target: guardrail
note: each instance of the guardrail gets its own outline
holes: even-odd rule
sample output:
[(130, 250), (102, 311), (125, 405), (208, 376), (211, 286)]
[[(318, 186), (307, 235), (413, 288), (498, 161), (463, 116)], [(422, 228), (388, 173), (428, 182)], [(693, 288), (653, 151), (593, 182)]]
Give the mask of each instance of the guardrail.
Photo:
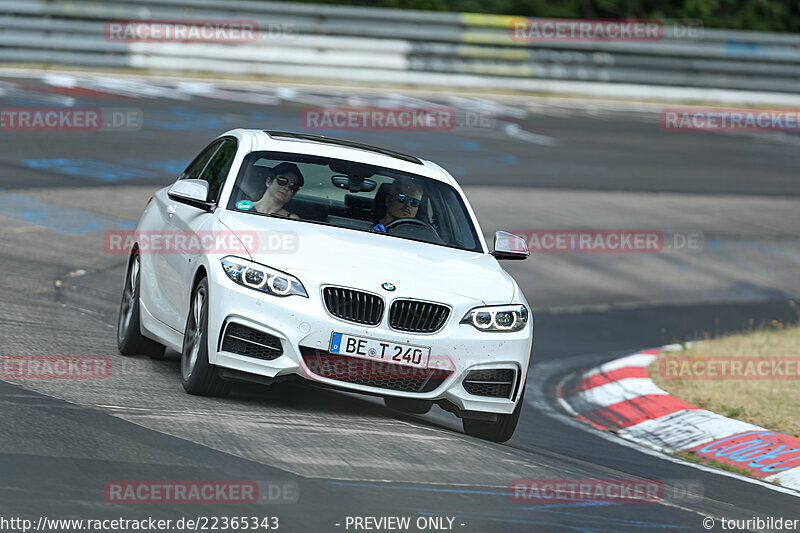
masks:
[[(516, 17), (275, 2), (201, 0), (137, 0), (135, 5), (123, 0), (90, 1), (0, 0), (0, 63), (34, 63), (162, 70), (167, 72), (194, 71), (392, 83), (537, 90), (547, 86), (538, 81), (585, 82), (777, 92), (795, 94), (800, 93), (800, 35), (706, 29), (700, 33), (695, 26), (665, 23), (663, 39), (648, 42), (514, 41), (508, 27)], [(261, 30), (256, 41), (235, 43), (181, 42), (112, 42), (105, 33), (108, 20), (253, 20)]]

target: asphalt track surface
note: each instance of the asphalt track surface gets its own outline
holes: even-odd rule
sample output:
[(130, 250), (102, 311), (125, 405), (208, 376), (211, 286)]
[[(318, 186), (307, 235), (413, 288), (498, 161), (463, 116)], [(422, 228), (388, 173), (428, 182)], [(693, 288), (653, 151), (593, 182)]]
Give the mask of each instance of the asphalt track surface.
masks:
[[(566, 374), (645, 347), (732, 331), (772, 320), (795, 322), (799, 316), (788, 300), (798, 295), (795, 286), (761, 281), (757, 294), (732, 292), (722, 298), (698, 296), (696, 304), (642, 300), (633, 305), (611, 294), (605, 308), (581, 307), (587, 288), (566, 286), (551, 295), (538, 285), (533, 258), (525, 267), (509, 267), (531, 302), (553, 310), (537, 313), (533, 361), (522, 418), (514, 438), (506, 444), (487, 443), (464, 435), (456, 418), (439, 410), (419, 417), (395, 413), (373, 399), (295, 384), (237, 387), (228, 399), (196, 398), (182, 393), (175, 352), (162, 361), (117, 356), (114, 333), (125, 258), (102, 252), (102, 227), (130, 227), (151, 190), (171, 182), (183, 164), (214, 136), (234, 126), (299, 129), (299, 112), (315, 100), (329, 105), (331, 96), (287, 94), (265, 88), (262, 93), (279, 96), (267, 105), (167, 93), (148, 96), (67, 91), (36, 80), (0, 77), (1, 106), (61, 105), (131, 107), (144, 111), (144, 127), (136, 131), (107, 133), (0, 132), (0, 355), (109, 355), (113, 360), (111, 378), (91, 381), (0, 381), (0, 515), (36, 518), (172, 518), (206, 516), (278, 516), (281, 530), (311, 532), (344, 531), (347, 516), (454, 516), (454, 531), (701, 531), (704, 516), (745, 519), (761, 516), (800, 518), (796, 495), (731, 475), (704, 470), (591, 433), (565, 421), (554, 400), (554, 385)], [(798, 195), (797, 169), (800, 157), (795, 138), (708, 134), (673, 135), (658, 131), (657, 119), (626, 110), (537, 106), (505, 110), (493, 128), (435, 134), (417, 132), (339, 135), (420, 154), (451, 168), (463, 184), (507, 195), (568, 190), (703, 195), (712, 207), (735, 193), (771, 199)], [(103, 486), (111, 480), (200, 480), (231, 479), (297, 483), (298, 503), (237, 506), (111, 505), (104, 501)], [(687, 480), (703, 484), (701, 500), (652, 503), (568, 502), (514, 503), (506, 491), (513, 479), (596, 479)], [(666, 281), (679, 292), (684, 269), (674, 269)], [(484, 206), (485, 214), (491, 220), (502, 215)], [(520, 212), (505, 220), (525, 219), (530, 213)], [(558, 311), (563, 302), (577, 307)]]

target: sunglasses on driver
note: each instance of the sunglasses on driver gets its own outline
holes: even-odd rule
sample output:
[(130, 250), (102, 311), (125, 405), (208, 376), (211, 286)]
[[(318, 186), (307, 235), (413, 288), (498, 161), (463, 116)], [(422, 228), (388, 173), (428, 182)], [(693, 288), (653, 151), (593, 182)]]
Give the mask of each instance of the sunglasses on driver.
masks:
[(294, 192), (298, 191), (300, 187), (297, 182), (291, 182), (287, 177), (281, 176), (277, 176), (274, 181), (280, 186), (288, 186), (291, 191)]
[(400, 204), (404, 204), (408, 201), (410, 206), (416, 208), (420, 207), (423, 202), (419, 199), (413, 198), (408, 196), (404, 194), (398, 193), (396, 199)]

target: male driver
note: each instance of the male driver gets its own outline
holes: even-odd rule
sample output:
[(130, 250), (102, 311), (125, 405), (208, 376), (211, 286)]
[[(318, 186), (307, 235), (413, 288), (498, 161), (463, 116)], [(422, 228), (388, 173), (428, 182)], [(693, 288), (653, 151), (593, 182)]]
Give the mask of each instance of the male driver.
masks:
[(373, 230), (386, 232), (385, 226), (398, 219), (415, 218), (422, 203), (423, 194), (423, 190), (421, 186), (409, 180), (403, 179), (398, 179), (391, 184), (384, 199), (386, 209), (386, 213), (377, 223), (373, 228)]

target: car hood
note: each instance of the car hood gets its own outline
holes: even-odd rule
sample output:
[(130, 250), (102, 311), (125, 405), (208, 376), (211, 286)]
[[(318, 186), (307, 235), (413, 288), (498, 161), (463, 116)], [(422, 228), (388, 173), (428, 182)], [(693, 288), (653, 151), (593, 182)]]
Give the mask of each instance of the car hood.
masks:
[[(341, 285), (376, 292), (380, 291), (383, 283), (390, 283), (396, 287), (396, 296), (435, 300), (454, 295), (488, 304), (510, 303), (516, 294), (516, 284), (491, 255), (461, 250), (378, 234), (305, 222), (226, 211), (219, 220), (242, 239), (254, 261), (296, 275), (308, 288), (309, 283)], [(247, 238), (256, 235), (258, 246), (247, 246)]]

